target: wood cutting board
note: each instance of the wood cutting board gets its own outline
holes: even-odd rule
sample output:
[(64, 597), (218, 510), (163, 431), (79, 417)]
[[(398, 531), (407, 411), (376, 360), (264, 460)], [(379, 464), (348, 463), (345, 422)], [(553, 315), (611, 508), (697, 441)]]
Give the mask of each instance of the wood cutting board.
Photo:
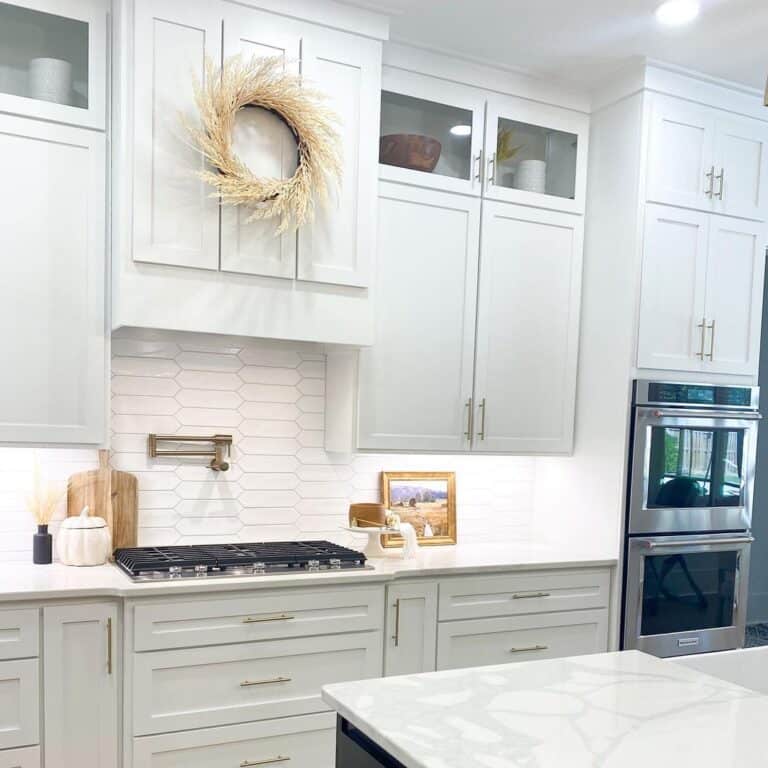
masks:
[(109, 450), (99, 450), (99, 469), (74, 474), (69, 478), (67, 494), (67, 516), (75, 516), (80, 514), (84, 506), (88, 506), (91, 515), (104, 518), (112, 533), (113, 549), (137, 546), (138, 499), (137, 492), (137, 478), (130, 473), (109, 468)]

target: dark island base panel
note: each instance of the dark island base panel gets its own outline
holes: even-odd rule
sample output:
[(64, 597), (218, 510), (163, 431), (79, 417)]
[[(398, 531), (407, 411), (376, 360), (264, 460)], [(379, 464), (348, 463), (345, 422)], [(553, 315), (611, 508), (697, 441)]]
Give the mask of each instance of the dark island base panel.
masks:
[(339, 715), (337, 719), (336, 759), (336, 768), (405, 768), (405, 767), (359, 730)]

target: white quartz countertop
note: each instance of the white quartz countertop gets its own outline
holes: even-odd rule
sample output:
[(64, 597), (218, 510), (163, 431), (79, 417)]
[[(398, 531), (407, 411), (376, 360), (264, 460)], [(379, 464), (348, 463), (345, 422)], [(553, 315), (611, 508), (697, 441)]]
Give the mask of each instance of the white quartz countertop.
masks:
[(395, 579), (518, 570), (616, 565), (616, 559), (599, 552), (580, 551), (571, 547), (514, 543), (506, 544), (422, 548), (415, 559), (405, 560), (398, 556), (370, 560), (372, 570), (238, 577), (226, 577), (153, 582), (134, 582), (113, 564), (87, 568), (70, 567), (55, 563), (51, 565), (34, 565), (30, 563), (0, 563), (0, 601), (85, 597), (128, 597), (245, 590), (295, 586), (313, 586), (334, 583), (359, 584), (391, 581)]
[(408, 768), (648, 768), (652, 766), (695, 766), (699, 768), (742, 768), (767, 765), (768, 757), (764, 729), (768, 720), (768, 697), (640, 652), (631, 651), (396, 677), (326, 686), (322, 697), (345, 718)]

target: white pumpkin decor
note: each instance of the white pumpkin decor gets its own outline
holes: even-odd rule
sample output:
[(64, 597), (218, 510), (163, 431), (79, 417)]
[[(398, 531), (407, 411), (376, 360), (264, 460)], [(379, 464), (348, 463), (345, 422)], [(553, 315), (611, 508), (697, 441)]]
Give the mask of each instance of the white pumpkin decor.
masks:
[(104, 518), (89, 516), (89, 509), (86, 505), (79, 516), (70, 517), (62, 522), (56, 540), (57, 553), (60, 561), (65, 565), (80, 566), (91, 566), (104, 564), (110, 556), (112, 543), (111, 534)]

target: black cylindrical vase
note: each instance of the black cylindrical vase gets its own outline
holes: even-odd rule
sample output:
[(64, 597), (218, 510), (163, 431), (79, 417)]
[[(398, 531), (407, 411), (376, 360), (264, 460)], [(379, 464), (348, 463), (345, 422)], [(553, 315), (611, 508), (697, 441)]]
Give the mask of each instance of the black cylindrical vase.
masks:
[(48, 525), (38, 525), (38, 531), (33, 537), (33, 563), (38, 564), (48, 564), (52, 563), (52, 537), (48, 530)]

